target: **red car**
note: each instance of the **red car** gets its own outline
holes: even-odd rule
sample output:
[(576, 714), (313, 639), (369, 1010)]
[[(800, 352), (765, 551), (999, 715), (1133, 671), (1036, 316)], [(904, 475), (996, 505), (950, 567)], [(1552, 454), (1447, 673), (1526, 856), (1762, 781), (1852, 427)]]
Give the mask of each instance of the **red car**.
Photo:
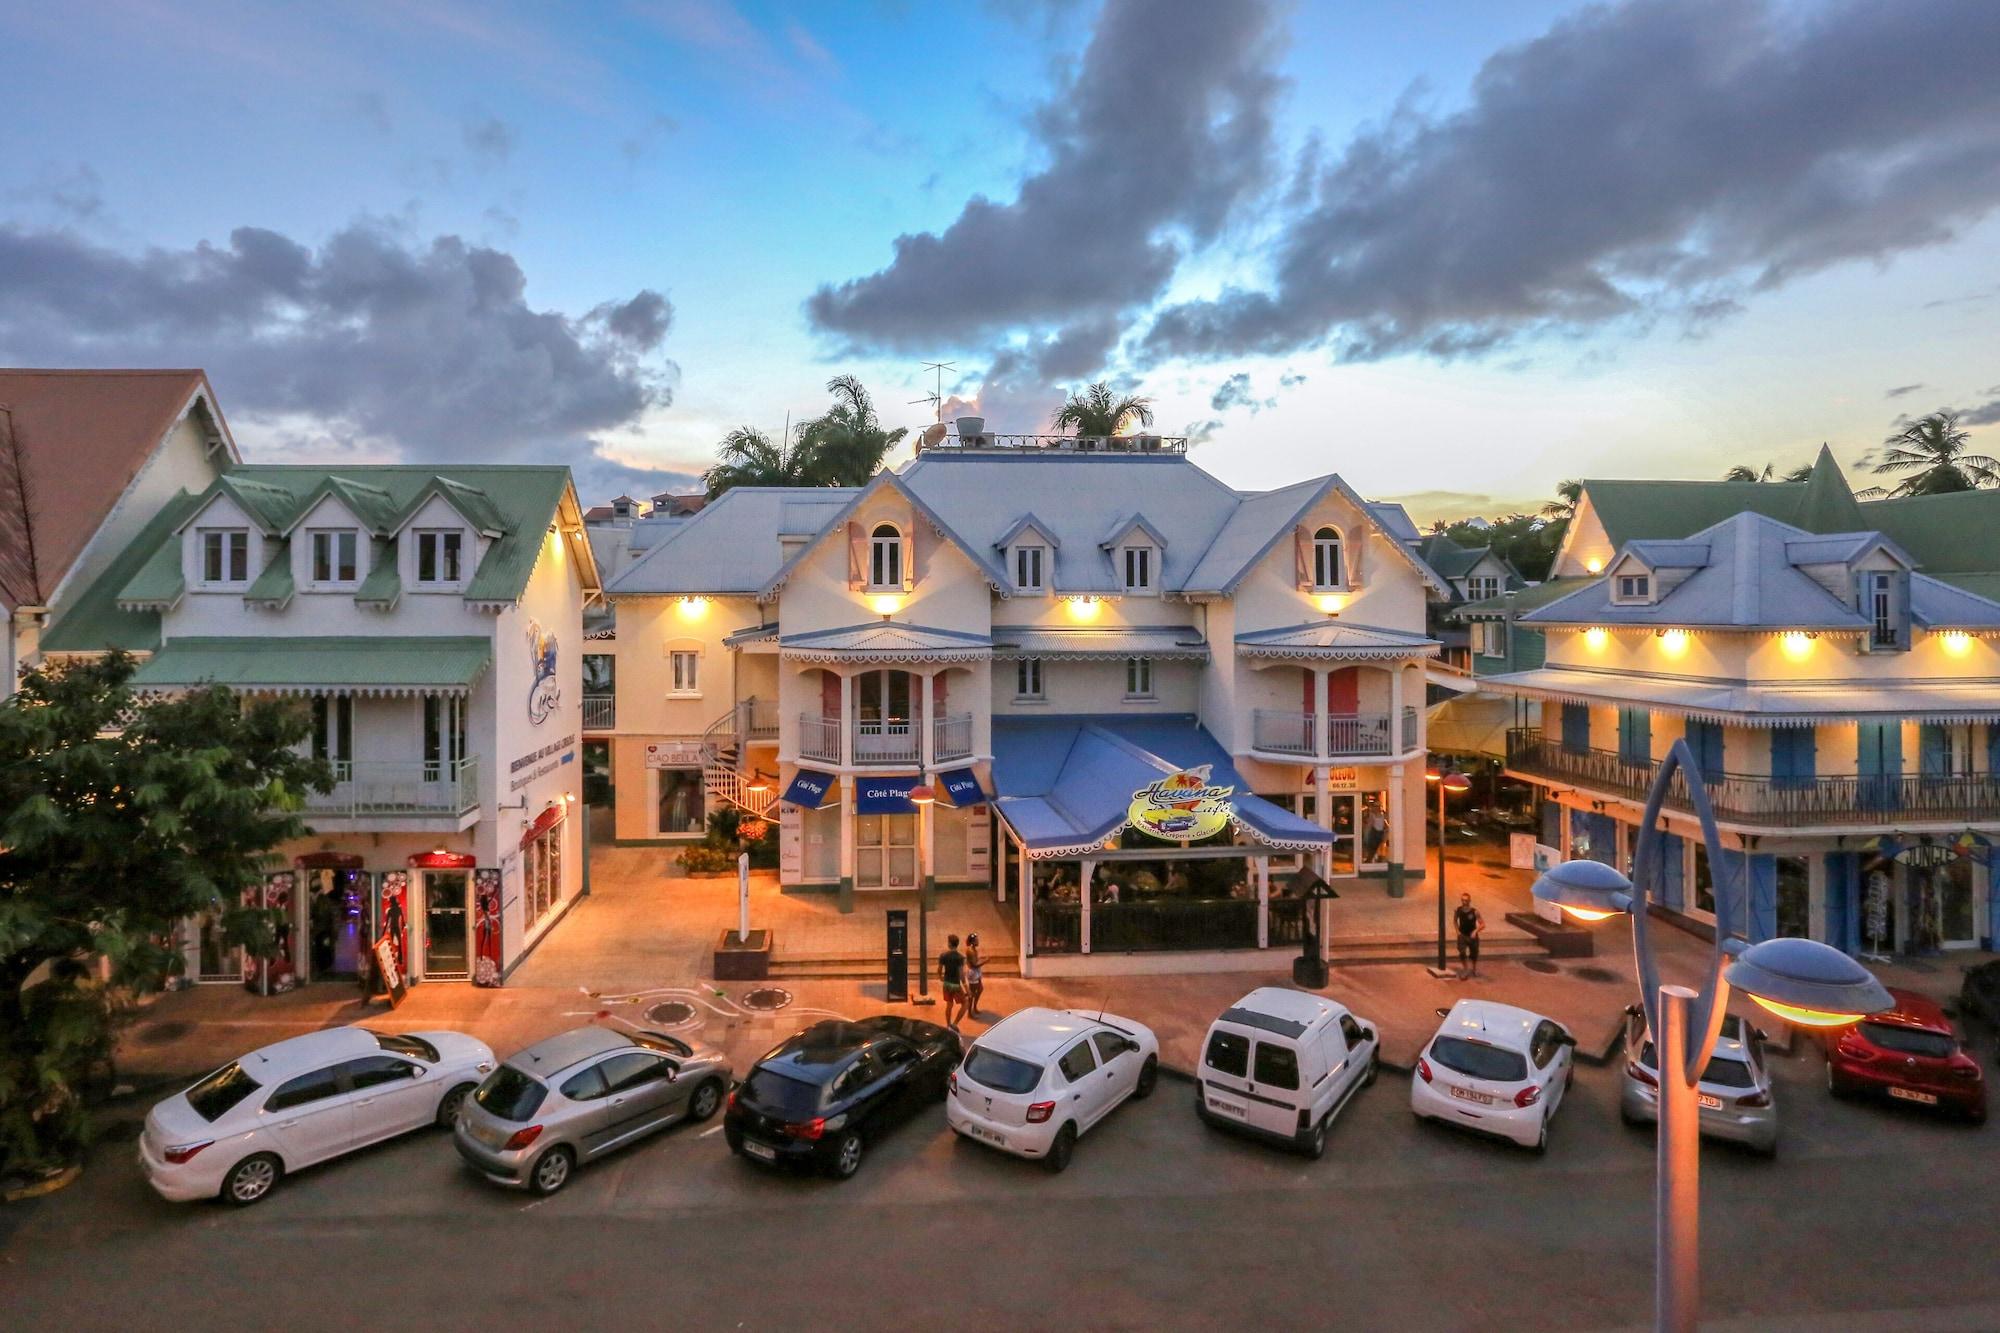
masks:
[(1878, 1095), (1923, 1106), (1954, 1110), (1977, 1124), (1986, 1119), (1986, 1089), (1980, 1066), (1964, 1051), (1946, 1015), (1936, 1002), (1913, 992), (1891, 988), (1895, 1009), (1874, 1015), (1844, 1030), (1829, 1044), (1828, 1086), (1834, 1096)]

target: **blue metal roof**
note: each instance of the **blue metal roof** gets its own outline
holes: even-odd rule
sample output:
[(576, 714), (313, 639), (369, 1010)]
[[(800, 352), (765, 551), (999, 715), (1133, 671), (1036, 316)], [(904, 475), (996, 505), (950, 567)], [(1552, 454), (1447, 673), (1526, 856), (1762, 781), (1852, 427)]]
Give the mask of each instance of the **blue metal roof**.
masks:
[(993, 772), (997, 809), (1029, 850), (1081, 849), (1103, 841), (1124, 827), (1132, 794), (1166, 774), (1208, 764), (1212, 783), (1237, 787), (1233, 801), (1237, 821), (1255, 838), (1283, 844), (1330, 845), (1331, 833), (1250, 792), (1225, 750), (1191, 715), (1088, 715), (1023, 719), (995, 718), (992, 724)]

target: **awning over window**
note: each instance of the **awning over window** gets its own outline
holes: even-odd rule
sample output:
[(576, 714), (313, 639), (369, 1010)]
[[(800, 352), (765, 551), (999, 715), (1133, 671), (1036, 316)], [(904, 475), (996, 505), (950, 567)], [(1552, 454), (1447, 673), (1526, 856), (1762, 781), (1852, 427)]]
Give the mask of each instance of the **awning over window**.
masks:
[(414, 854), (407, 858), (407, 864), (410, 868), (425, 869), (471, 869), (477, 864), (474, 855), (435, 850), (430, 852)]
[(797, 770), (781, 799), (785, 802), (806, 809), (818, 809), (823, 805), (836, 780), (832, 775), (819, 771), (801, 768)]
[(398, 695), (466, 692), (490, 664), (491, 648), (486, 638), (459, 636), (202, 637), (173, 638), (137, 669), (133, 684), (143, 690), (217, 683), (246, 692), (289, 694), (346, 693), (361, 695)]
[(1332, 833), (1252, 793), (1221, 746), (1190, 715), (1141, 718), (1088, 717), (993, 720), (994, 780), (997, 811), (1033, 856), (1083, 855), (1124, 828), (1133, 794), (1166, 775), (1207, 764), (1212, 785), (1234, 786), (1233, 825), (1260, 843), (1279, 850), (1313, 850), (1331, 845)]
[(520, 842), (520, 848), (525, 849), (537, 839), (544, 835), (565, 816), (565, 804), (557, 803), (548, 807), (524, 830)]

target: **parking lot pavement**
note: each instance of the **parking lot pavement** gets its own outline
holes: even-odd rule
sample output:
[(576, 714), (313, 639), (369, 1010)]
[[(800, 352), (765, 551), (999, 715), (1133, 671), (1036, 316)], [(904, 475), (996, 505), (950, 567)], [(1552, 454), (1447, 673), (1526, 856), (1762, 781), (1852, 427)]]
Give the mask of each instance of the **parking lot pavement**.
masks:
[[(1532, 1322), (1582, 1328), (1643, 1324), (1651, 1278), (1651, 1136), (1617, 1121), (1617, 1066), (1581, 1070), (1543, 1158), (1410, 1119), (1406, 1079), (1387, 1073), (1345, 1112), (1318, 1164), (1205, 1128), (1193, 1117), (1189, 1084), (1165, 1080), (1151, 1101), (1122, 1107), (1082, 1140), (1064, 1176), (953, 1139), (933, 1109), (879, 1143), (852, 1182), (779, 1174), (732, 1158), (714, 1124), (678, 1127), (582, 1171), (567, 1191), (546, 1201), (491, 1187), (464, 1171), (443, 1135), (426, 1133), (298, 1175), (255, 1209), (166, 1204), (154, 1198), (132, 1162), (130, 1134), (101, 1146), (77, 1187), (0, 1215), (0, 1281), (25, 1327), (138, 1328), (245, 1319), (294, 1329), (602, 1323), (854, 1327), (974, 1310), (982, 1322), (1040, 1328), (1298, 1326), (1302, 1321), (1368, 1328), (1481, 1328)], [(1703, 1150), (1708, 1309), (1718, 1316), (1823, 1318), (1860, 1324), (1867, 1311), (1921, 1306), (1975, 1312), (2000, 1299), (1989, 1239), (2000, 1231), (1997, 1133), (1826, 1097), (1821, 1057), (1810, 1049), (1773, 1062), (1785, 1134), (1775, 1163), (1716, 1144)]]

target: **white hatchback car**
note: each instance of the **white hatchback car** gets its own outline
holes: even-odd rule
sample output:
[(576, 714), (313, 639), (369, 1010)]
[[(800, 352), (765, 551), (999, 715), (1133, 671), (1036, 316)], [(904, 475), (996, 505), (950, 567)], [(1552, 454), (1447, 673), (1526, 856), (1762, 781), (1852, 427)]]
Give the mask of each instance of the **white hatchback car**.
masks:
[(285, 1174), (424, 1126), (451, 1126), (464, 1099), (494, 1066), (493, 1052), (484, 1043), (460, 1033), (440, 1031), (396, 1035), (350, 1026), (310, 1033), (250, 1052), (155, 1106), (147, 1116), (138, 1149), (149, 1184), (165, 1199), (178, 1202), (218, 1197), (246, 1206), (265, 1197)]
[(1016, 1012), (987, 1030), (969, 1049), (951, 1079), (946, 1104), (947, 1124), (961, 1137), (1041, 1162), (1058, 1173), (1068, 1166), (1076, 1139), (1127, 1098), (1145, 1099), (1155, 1088), (1158, 1075), (1158, 1042), (1153, 1032), (1141, 1023), (1117, 1016), (1033, 1007)]
[(1440, 1010), (1444, 1021), (1418, 1058), (1411, 1086), (1411, 1109), (1418, 1118), (1436, 1120), (1507, 1140), (1541, 1153), (1546, 1148), (1549, 1123), (1564, 1097), (1574, 1073), (1574, 1038), (1556, 1021), (1516, 1007), (1487, 1001), (1461, 1000), (1448, 1011)]

